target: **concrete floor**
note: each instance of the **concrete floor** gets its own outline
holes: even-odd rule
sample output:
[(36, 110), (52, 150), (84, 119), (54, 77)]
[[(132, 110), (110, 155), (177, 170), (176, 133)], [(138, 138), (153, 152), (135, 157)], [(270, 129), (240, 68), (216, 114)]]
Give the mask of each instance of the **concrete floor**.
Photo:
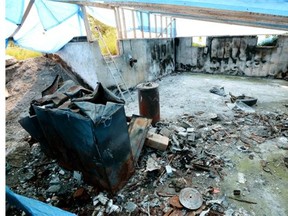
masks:
[[(213, 86), (224, 87), (224, 89), (227, 94), (230, 92), (237, 97), (242, 94), (258, 98), (257, 104), (253, 108), (257, 111), (267, 111), (272, 112), (277, 111), (288, 112), (288, 107), (284, 106), (288, 104), (288, 82), (283, 80), (268, 79), (258, 78), (215, 75), (184, 73), (174, 75), (162, 78), (161, 81), (156, 81), (159, 85), (160, 111), (161, 119), (170, 119), (185, 113), (191, 113), (200, 111), (216, 113), (226, 113), (226, 116), (230, 114), (231, 110), (225, 103), (225, 101), (230, 102), (230, 96), (222, 97), (218, 95), (210, 93), (209, 91)], [(125, 109), (127, 115), (139, 114), (138, 97), (138, 92), (136, 90), (131, 93), (134, 100), (127, 103)]]
[[(245, 77), (236, 77), (183, 73), (172, 76), (165, 77), (158, 81), (159, 85), (160, 104), (161, 120), (165, 119), (171, 121), (184, 114), (192, 114), (201, 111), (208, 113), (212, 113), (223, 114), (228, 117), (234, 115), (232, 110), (227, 106), (225, 102), (230, 102), (230, 96), (223, 97), (209, 92), (213, 86), (224, 87), (226, 93), (231, 93), (237, 96), (243, 94), (258, 98), (257, 104), (253, 106), (256, 113), (279, 112), (288, 114), (288, 82), (283, 80), (265, 79)], [(224, 180), (219, 182), (220, 191), (228, 196), (235, 189), (241, 189), (243, 199), (256, 201), (257, 205), (239, 202), (231, 200), (232, 204), (243, 210), (242, 213), (236, 215), (264, 215), (268, 216), (272, 215), (283, 216), (288, 215), (287, 197), (288, 179), (288, 169), (283, 164), (283, 157), (288, 157), (288, 150), (279, 149), (276, 144), (283, 141), (288, 147), (288, 141), (287, 137), (278, 138), (272, 139), (268, 139), (263, 143), (254, 148), (252, 152), (256, 155), (253, 160), (248, 159), (248, 154), (242, 153), (234, 146), (231, 146), (229, 150), (225, 151), (222, 155), (231, 159), (234, 166), (227, 171), (227, 176)], [(135, 90), (132, 94), (135, 100), (126, 104), (126, 115), (139, 114), (138, 107), (138, 94)], [(271, 174), (263, 171), (260, 163), (263, 161), (270, 161)], [(239, 173), (243, 173), (246, 179), (246, 183), (239, 183)], [(219, 146), (220, 153), (222, 147)]]

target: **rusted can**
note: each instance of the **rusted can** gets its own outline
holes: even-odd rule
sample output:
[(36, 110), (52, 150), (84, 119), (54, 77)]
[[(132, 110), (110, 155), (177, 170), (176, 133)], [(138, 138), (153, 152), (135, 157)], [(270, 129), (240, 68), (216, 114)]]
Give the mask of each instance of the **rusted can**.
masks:
[(138, 92), (139, 112), (140, 115), (152, 119), (152, 125), (156, 125), (154, 124), (160, 121), (160, 107), (159, 92), (158, 90), (159, 84), (152, 82), (147, 82), (149, 83), (144, 83), (140, 84), (137, 86)]

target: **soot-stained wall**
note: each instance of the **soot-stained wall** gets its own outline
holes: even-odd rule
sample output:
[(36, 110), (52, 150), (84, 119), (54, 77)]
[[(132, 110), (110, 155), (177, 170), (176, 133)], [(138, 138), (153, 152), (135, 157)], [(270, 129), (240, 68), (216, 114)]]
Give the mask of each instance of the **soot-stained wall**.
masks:
[(192, 46), (192, 38), (175, 38), (176, 54), (176, 70), (181, 71), (188, 71), (205, 73), (237, 75), (258, 76), (264, 77), (269, 76), (277, 77), (281, 78), (282, 75), (287, 73), (288, 67), (288, 36), (283, 35), (278, 37), (277, 45), (273, 46), (257, 46), (257, 36), (238, 36), (212, 37), (208, 37), (206, 43), (206, 47), (196, 47)]
[[(120, 55), (118, 63), (120, 68), (122, 68), (123, 76), (127, 82), (129, 86), (134, 86), (142, 82), (155, 80), (160, 77), (169, 74), (175, 70), (174, 53), (174, 39), (133, 39), (129, 40), (123, 40), (119, 41)], [(138, 61), (132, 65), (132, 68), (129, 64), (129, 56)]]

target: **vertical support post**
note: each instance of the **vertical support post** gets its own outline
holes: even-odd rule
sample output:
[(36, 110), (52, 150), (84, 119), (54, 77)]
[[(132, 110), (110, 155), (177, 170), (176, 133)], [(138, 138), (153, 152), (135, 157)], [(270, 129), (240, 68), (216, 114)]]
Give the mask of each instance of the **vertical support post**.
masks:
[(131, 10), (132, 14), (132, 18), (133, 28), (133, 33), (135, 39), (136, 37), (136, 31), (135, 18), (135, 11), (133, 10)]
[(172, 29), (173, 31), (173, 20), (171, 16), (170, 18), (170, 38), (174, 37), (173, 36)]
[(124, 10), (125, 9), (121, 8), (122, 19), (123, 23), (123, 29), (122, 29), (124, 32), (124, 39), (127, 39), (127, 33), (126, 26), (125, 15)]
[(158, 15), (154, 14), (155, 28), (155, 35), (157, 38), (157, 27), (158, 29), (157, 24), (157, 16)]
[[(119, 28), (119, 18), (117, 14), (116, 7), (113, 7), (114, 14), (116, 26), (117, 38), (118, 39), (121, 39), (121, 36)], [(117, 39), (116, 43), (117, 51), (119, 55), (120, 52), (119, 45), (119, 41)]]
[(160, 35), (163, 39), (163, 20), (162, 22), (163, 18), (161, 14), (160, 16), (160, 27), (161, 33), (160, 31)]
[(84, 5), (82, 5), (80, 6), (83, 14), (84, 23), (87, 35), (88, 42), (92, 42), (93, 40), (92, 41), (92, 36), (90, 27), (89, 22), (87, 15), (86, 9)]
[(143, 25), (143, 14), (141, 10), (140, 14), (141, 26), (141, 32), (142, 38), (144, 38), (144, 34)]
[(119, 35), (119, 39), (122, 39), (123, 37), (122, 31), (121, 18), (119, 12), (119, 7), (115, 7), (115, 13), (116, 19), (116, 23), (118, 23), (118, 29)]
[(173, 37), (176, 37), (176, 20), (177, 19), (173, 18), (173, 29), (174, 29), (173, 33)]
[(166, 31), (165, 30), (166, 34), (166, 37), (168, 37), (168, 17), (166, 15), (165, 19)]
[(151, 25), (150, 18), (150, 14), (148, 11), (148, 22), (149, 34), (149, 38), (151, 38)]
[(122, 39), (121, 30), (120, 24), (119, 21), (119, 15), (116, 7), (112, 8), (114, 9), (114, 13), (116, 25), (117, 33), (117, 38)]

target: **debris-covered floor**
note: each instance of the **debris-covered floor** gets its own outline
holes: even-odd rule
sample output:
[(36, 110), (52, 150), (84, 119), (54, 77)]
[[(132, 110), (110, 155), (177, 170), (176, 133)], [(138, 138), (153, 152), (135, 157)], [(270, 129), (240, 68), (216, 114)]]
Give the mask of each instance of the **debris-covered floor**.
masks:
[[(191, 74), (175, 74), (158, 80), (159, 85), (161, 121), (150, 131), (170, 138), (169, 147), (164, 151), (157, 150), (144, 146), (138, 160), (135, 173), (121, 190), (115, 196), (111, 196), (83, 182), (81, 174), (63, 169), (53, 160), (46, 157), (41, 151), (38, 143), (33, 143), (28, 133), (16, 122), (27, 114), (30, 101), (40, 97), (40, 93), (51, 83), (57, 74), (61, 74), (61, 68), (49, 60), (40, 58), (36, 61), (17, 63), (12, 77), (6, 85), (10, 95), (6, 100), (6, 184), (16, 193), (36, 199), (76, 214), (83, 215), (202, 215), (288, 215), (287, 199), (288, 177), (288, 83), (282, 80), (262, 79)], [(243, 106), (234, 107), (230, 100), (229, 92), (234, 95), (244, 95), (256, 97), (258, 101), (252, 108)], [(134, 102), (130, 102), (125, 106), (126, 115), (139, 114), (136, 89), (133, 93)], [(22, 212), (10, 206), (7, 210), (7, 215), (21, 215)], [(196, 193), (183, 198), (179, 191), (186, 188)], [(182, 201), (186, 198), (187, 204)]]

